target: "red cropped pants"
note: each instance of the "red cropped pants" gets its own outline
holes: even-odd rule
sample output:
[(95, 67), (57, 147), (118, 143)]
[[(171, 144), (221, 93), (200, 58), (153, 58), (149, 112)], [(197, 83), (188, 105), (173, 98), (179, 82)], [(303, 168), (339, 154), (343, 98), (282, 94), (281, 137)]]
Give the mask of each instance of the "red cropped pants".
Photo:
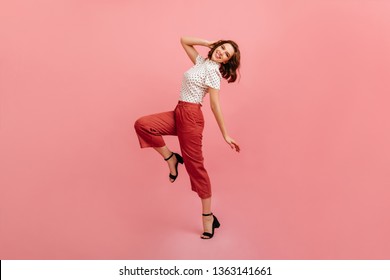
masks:
[(192, 190), (196, 192), (200, 198), (204, 199), (211, 197), (211, 188), (209, 176), (204, 166), (204, 159), (202, 153), (202, 134), (204, 127), (204, 120), (200, 104), (191, 103), (180, 101), (174, 111), (165, 112), (142, 117), (135, 122), (135, 127), (141, 148), (152, 147), (163, 147), (165, 144), (162, 135), (173, 135), (178, 136), (181, 151), (185, 166), (190, 178), (191, 186)]

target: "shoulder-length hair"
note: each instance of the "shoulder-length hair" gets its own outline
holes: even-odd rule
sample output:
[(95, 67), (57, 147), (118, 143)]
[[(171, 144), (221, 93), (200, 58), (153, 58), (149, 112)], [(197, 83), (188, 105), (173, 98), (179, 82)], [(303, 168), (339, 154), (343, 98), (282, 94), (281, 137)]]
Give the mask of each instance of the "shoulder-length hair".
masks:
[(215, 43), (212, 46), (209, 52), (208, 53), (208, 58), (211, 59), (212, 55), (216, 48), (226, 43), (229, 43), (234, 49), (234, 53), (230, 59), (225, 63), (221, 63), (219, 70), (222, 75), (222, 77), (226, 79), (229, 83), (235, 82), (237, 78), (237, 75), (238, 69), (240, 65), (240, 51), (238, 45), (234, 41), (228, 40), (220, 40)]

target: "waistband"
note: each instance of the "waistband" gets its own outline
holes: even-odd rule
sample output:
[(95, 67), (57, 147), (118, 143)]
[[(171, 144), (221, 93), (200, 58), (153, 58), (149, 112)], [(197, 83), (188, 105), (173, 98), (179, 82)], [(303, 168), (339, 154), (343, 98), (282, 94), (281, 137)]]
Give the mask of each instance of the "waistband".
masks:
[(202, 106), (202, 104), (198, 103), (194, 103), (182, 101), (178, 101), (178, 106), (182, 106), (196, 108), (201, 108)]

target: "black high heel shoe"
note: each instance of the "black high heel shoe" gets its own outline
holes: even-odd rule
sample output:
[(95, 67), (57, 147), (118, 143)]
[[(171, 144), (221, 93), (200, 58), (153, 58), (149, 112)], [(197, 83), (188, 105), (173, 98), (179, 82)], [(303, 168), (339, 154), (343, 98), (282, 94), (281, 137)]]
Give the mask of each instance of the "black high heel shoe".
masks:
[(175, 167), (176, 171), (176, 175), (172, 175), (170, 172), (169, 177), (172, 181), (171, 180), (172, 184), (176, 179), (178, 175), (178, 163), (183, 164), (183, 159), (179, 154), (175, 153), (172, 152), (172, 153), (169, 157), (164, 159), (166, 161), (168, 161), (174, 154), (177, 160)]
[(208, 237), (209, 238), (202, 237), (200, 238), (205, 239), (210, 239), (212, 238), (214, 234), (214, 230), (215, 228), (219, 228), (220, 226), (220, 224), (217, 218), (217, 217), (214, 216), (213, 213), (208, 213), (210, 214), (202, 214), (202, 216), (210, 216), (212, 215), (214, 219), (213, 220), (212, 229), (212, 233), (206, 232), (203, 233), (203, 235)]

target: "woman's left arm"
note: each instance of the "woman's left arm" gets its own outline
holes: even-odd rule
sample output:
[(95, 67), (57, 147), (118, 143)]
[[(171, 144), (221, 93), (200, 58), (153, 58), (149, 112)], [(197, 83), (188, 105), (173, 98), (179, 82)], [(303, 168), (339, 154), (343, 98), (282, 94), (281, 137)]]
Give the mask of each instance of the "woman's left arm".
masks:
[(227, 132), (223, 116), (221, 109), (219, 98), (219, 90), (211, 88), (209, 88), (208, 93), (209, 91), (211, 109), (214, 115), (219, 127), (222, 134), (225, 140), (230, 146), (233, 150), (234, 148), (237, 152), (241, 151), (239, 146), (235, 141), (235, 140), (230, 137)]

